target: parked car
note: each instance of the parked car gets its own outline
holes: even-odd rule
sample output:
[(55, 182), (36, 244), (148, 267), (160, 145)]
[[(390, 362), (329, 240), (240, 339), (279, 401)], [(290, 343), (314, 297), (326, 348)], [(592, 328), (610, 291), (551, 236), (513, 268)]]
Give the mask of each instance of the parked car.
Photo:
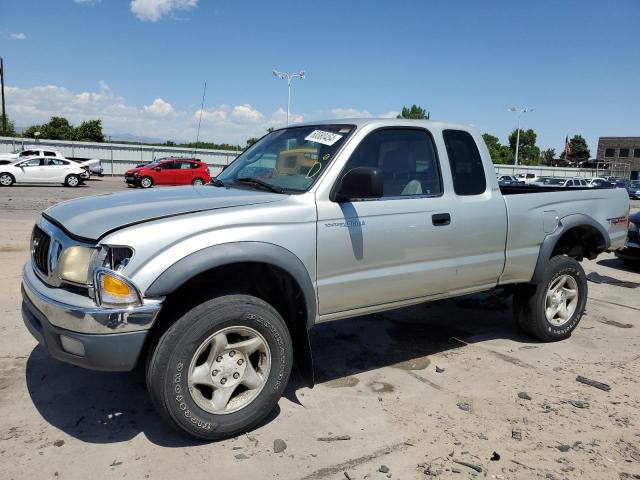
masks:
[(15, 163), (16, 160), (10, 159), (6, 159), (0, 158), (0, 165), (5, 165), (13, 163)]
[(10, 153), (0, 153), (0, 160), (7, 160), (14, 162), (23, 159), (31, 157), (47, 157), (66, 158), (59, 151), (51, 149), (44, 149), (36, 147), (31, 148), (20, 149)]
[(518, 178), (514, 175), (498, 175), (497, 177), (498, 181), (518, 182), (519, 182)]
[(588, 186), (591, 187), (593, 186), (593, 182), (600, 181), (605, 182), (607, 181), (606, 178), (600, 177), (592, 177), (587, 179), (586, 178)]
[(79, 166), (73, 162), (65, 158), (43, 157), (32, 157), (15, 163), (0, 166), (0, 186), (10, 186), (16, 183), (60, 183), (69, 187), (75, 187), (79, 185), (89, 178), (89, 174)]
[(640, 199), (640, 180), (635, 180), (628, 183), (627, 190), (630, 198), (635, 199)]
[(177, 158), (173, 159), (163, 159), (129, 170), (125, 174), (125, 182), (130, 185), (143, 188), (149, 188), (155, 185), (202, 185), (211, 181), (210, 171), (207, 165), (202, 161), (195, 159), (188, 159)]
[(616, 250), (615, 255), (623, 260), (626, 265), (634, 267), (640, 267), (640, 211), (630, 214), (628, 221), (628, 235), (624, 249)]
[(81, 159), (74, 159), (78, 164), (91, 174), (94, 174), (102, 177), (104, 169), (103, 168), (100, 159), (89, 159), (85, 160)]
[[(356, 119), (292, 126), (270, 132), (245, 151), (208, 186), (197, 188), (167, 188), (149, 192), (133, 191), (70, 200), (48, 208), (34, 226), (30, 258), (23, 270), (23, 317), (28, 330), (55, 359), (98, 370), (126, 371), (143, 362), (150, 397), (168, 423), (194, 436), (210, 440), (235, 436), (258, 425), (273, 409), (286, 388), (294, 361), (305, 385), (313, 386), (313, 366), (308, 332), (315, 324), (503, 287), (513, 290), (516, 324), (542, 341), (566, 340), (581, 320), (587, 300), (587, 279), (579, 261), (625, 246), (629, 198), (621, 189), (604, 190), (498, 186), (493, 164), (480, 134), (474, 127), (421, 120)], [(270, 177), (253, 177), (248, 174), (256, 165), (271, 169)], [(301, 149), (314, 151), (308, 159)]]
[(537, 182), (540, 177), (536, 174), (530, 173), (526, 173), (524, 174), (517, 174), (516, 176), (517, 180), (523, 183), (528, 184), (533, 184)]
[(590, 181), (588, 185), (591, 188), (616, 188), (616, 184), (605, 179), (599, 178), (595, 178)]

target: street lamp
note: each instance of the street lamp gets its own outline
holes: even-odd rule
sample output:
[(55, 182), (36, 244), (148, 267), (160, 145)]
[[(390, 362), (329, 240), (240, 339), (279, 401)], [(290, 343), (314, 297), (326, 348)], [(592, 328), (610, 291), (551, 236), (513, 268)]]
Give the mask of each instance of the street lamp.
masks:
[(518, 124), (517, 130), (516, 149), (515, 154), (514, 165), (518, 165), (519, 142), (520, 128), (520, 123), (522, 114), (533, 111), (535, 109), (531, 108), (511, 107), (507, 111), (513, 112), (517, 112)]
[(289, 124), (290, 109), (291, 89), (291, 84), (293, 79), (297, 77), (301, 79), (301, 80), (305, 79), (305, 72), (303, 71), (292, 73), (281, 72), (274, 69), (272, 72), (274, 76), (283, 79), (287, 79), (288, 89), (287, 114), (287, 127)]

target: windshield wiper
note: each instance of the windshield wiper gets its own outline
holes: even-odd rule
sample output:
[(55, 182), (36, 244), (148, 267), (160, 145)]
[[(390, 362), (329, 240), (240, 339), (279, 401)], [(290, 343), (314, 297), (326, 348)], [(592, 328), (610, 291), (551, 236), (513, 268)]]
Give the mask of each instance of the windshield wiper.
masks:
[(276, 193), (284, 193), (285, 189), (269, 184), (269, 183), (256, 178), (250, 177), (242, 177), (234, 179), (234, 183), (235, 182), (256, 186), (269, 191)]

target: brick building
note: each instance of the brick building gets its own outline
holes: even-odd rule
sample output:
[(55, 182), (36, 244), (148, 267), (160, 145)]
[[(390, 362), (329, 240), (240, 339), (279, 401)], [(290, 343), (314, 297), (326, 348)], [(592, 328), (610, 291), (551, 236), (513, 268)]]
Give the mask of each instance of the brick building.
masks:
[(611, 164), (611, 173), (615, 175), (637, 178), (640, 173), (640, 137), (600, 137), (598, 143), (597, 155), (596, 157), (598, 161), (604, 161)]

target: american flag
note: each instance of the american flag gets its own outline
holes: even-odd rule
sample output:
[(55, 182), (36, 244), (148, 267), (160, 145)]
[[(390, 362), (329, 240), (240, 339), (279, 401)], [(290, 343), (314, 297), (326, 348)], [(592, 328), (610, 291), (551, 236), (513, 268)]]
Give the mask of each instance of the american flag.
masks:
[(565, 141), (565, 146), (564, 150), (565, 154), (565, 157), (568, 157), (571, 153), (571, 147), (570, 142), (568, 138), (568, 136), (566, 136)]

